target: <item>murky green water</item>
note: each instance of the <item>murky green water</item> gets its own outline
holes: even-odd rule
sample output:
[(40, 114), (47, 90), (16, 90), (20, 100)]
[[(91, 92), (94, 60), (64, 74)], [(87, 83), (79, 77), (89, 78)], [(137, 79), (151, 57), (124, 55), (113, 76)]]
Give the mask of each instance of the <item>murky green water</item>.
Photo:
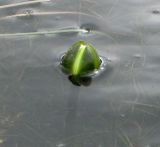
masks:
[[(160, 2), (157, 0), (98, 0), (60, 0), (40, 1), (0, 0), (0, 9), (0, 146), (3, 147), (104, 147), (160, 147), (160, 94), (159, 90), (160, 84), (160, 22)], [(74, 86), (68, 79), (67, 75), (63, 74), (59, 66), (60, 58), (70, 45), (79, 40), (83, 40), (92, 44), (96, 49), (99, 54), (107, 59), (107, 68), (100, 76), (93, 78), (90, 86)], [(55, 33), (58, 29), (62, 33)], [(69, 29), (71, 32), (64, 32)], [(84, 30), (90, 31), (87, 34)]]

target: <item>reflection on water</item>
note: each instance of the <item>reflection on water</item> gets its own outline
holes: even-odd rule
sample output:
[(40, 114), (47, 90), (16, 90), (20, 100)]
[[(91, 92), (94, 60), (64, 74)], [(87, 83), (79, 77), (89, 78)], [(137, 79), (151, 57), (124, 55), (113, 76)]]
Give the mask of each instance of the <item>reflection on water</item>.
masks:
[[(0, 146), (5, 147), (105, 147), (109, 146), (120, 147), (156, 147), (160, 146), (160, 131), (159, 127), (160, 123), (160, 100), (159, 83), (160, 42), (159, 31), (160, 17), (159, 13), (160, 3), (158, 0), (127, 0), (123, 1), (117, 0), (98, 0), (71, 0), (65, 1), (41, 0), (33, 1), (7, 0), (0, 3), (0, 106)], [(108, 59), (107, 63), (106, 70), (92, 80), (89, 86), (74, 86), (68, 79), (67, 75), (63, 74), (59, 66), (59, 58), (68, 48), (72, 44), (79, 40), (83, 40), (90, 43), (96, 48), (98, 53)]]
[(79, 91), (79, 88), (77, 87), (73, 87), (73, 93), (69, 96), (68, 97), (67, 112), (65, 122), (65, 139), (66, 141), (72, 139), (70, 140), (73, 140), (64, 146), (71, 147), (76, 145), (74, 141), (76, 140), (74, 139), (76, 134), (76, 124), (77, 112), (79, 93), (78, 95)]

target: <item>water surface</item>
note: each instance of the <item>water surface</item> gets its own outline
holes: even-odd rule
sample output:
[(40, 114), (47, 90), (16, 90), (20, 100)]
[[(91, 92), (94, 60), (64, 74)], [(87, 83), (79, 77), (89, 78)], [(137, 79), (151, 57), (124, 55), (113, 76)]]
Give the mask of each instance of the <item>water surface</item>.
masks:
[[(160, 127), (160, 94), (159, 90), (160, 84), (160, 79), (159, 75), (160, 71), (160, 32), (160, 2), (157, 0), (99, 0), (100, 1), (92, 0), (54, 0), (22, 5), (20, 0), (7, 0), (0, 2), (0, 43), (0, 142), (0, 146), (5, 147), (106, 147), (160, 147)], [(79, 40), (83, 40), (92, 44), (100, 55), (108, 59), (108, 64), (106, 70), (99, 76), (93, 79), (91, 85), (87, 87), (83, 86), (78, 87), (72, 84), (68, 79), (67, 75), (63, 74), (59, 66), (61, 56), (68, 48), (70, 45)], [(73, 30), (80, 29), (90, 31), (87, 33), (77, 31), (65, 33), (52, 34), (43, 33), (58, 30), (68, 30)], [(12, 35), (16, 33), (27, 33), (29, 32), (42, 32), (41, 35)], [(15, 4), (14, 6), (9, 4)]]

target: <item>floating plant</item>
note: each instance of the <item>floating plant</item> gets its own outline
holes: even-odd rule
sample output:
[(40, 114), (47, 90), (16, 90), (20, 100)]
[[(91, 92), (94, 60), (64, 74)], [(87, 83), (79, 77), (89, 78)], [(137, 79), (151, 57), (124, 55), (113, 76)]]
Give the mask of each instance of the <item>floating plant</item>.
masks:
[(83, 41), (79, 41), (75, 43), (74, 43), (64, 55), (61, 60), (61, 63), (63, 71), (69, 74), (69, 78), (73, 84), (78, 85), (89, 85), (91, 81), (92, 77), (91, 78), (90, 73), (92, 73), (100, 69), (101, 64), (101, 60), (96, 51), (93, 47), (92, 45), (88, 44)]

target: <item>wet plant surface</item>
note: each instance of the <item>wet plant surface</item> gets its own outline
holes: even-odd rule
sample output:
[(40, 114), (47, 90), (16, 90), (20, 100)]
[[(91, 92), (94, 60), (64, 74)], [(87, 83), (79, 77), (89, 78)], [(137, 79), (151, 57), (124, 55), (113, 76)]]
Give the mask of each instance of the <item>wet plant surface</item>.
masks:
[[(160, 94), (159, 90), (160, 84), (160, 39), (159, 35), (160, 23), (160, 2), (157, 0), (150, 0), (146, 1), (142, 0), (98, 0), (36, 0), (34, 1), (6, 0), (0, 2), (0, 146), (3, 147), (104, 147), (160, 147)], [(66, 52), (69, 46), (80, 39), (93, 45), (99, 55), (106, 58), (107, 65), (104, 71), (93, 79), (89, 86), (75, 86), (61, 70), (60, 65), (60, 60), (64, 52)], [(82, 79), (85, 83), (87, 79)]]

